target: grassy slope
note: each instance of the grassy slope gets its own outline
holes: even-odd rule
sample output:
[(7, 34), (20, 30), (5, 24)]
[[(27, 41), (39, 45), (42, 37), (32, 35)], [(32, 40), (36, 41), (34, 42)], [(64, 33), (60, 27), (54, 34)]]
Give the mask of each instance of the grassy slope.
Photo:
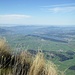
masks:
[(65, 74), (68, 75), (75, 75), (75, 71), (73, 70), (69, 70), (68, 68), (73, 65), (75, 65), (75, 57), (74, 55), (74, 59), (68, 60), (61, 62), (59, 61), (57, 57), (56, 58), (52, 60), (58, 67), (61, 71), (65, 71)]
[[(58, 42), (54, 42), (49, 40), (44, 40), (36, 37), (28, 36), (26, 37), (19, 36), (15, 37), (13, 40), (13, 37), (11, 41), (11, 38), (7, 37), (8, 40), (11, 46), (15, 48), (15, 45), (19, 45), (17, 46), (20, 47), (22, 46), (22, 43), (24, 43), (24, 46), (20, 49), (23, 50), (27, 49), (28, 46), (28, 49), (32, 49), (37, 50), (39, 48), (41, 48), (41, 50), (49, 50), (53, 51), (51, 50), (56, 51), (62, 49), (64, 52), (70, 50), (71, 50), (75, 51), (75, 42), (65, 43)], [(58, 61), (58, 57), (57, 57), (52, 60), (56, 65), (57, 63), (57, 65), (61, 71), (64, 71), (69, 67), (73, 65), (75, 65), (75, 57), (74, 55), (74, 59), (68, 60), (67, 60), (63, 62)], [(68, 75), (75, 75), (75, 72), (71, 70), (67, 70), (65, 74)]]
[(47, 61), (44, 59), (44, 57), (43, 53), (40, 53), (40, 51), (37, 55), (36, 54), (34, 58), (30, 53), (26, 51), (22, 51), (19, 55), (13, 55), (12, 56), (11, 51), (8, 44), (7, 45), (7, 41), (3, 39), (0, 39), (0, 75), (58, 75), (58, 72), (54, 64), (51, 62), (49, 64), (45, 62)]
[[(68, 43), (55, 42), (48, 40), (44, 40), (40, 38), (29, 36), (25, 37), (21, 37), (17, 36), (19, 37), (15, 37), (15, 39), (12, 38), (12, 41), (9, 37), (8, 39), (9, 43), (14, 46), (15, 46), (16, 43), (18, 45), (19, 43), (21, 47), (22, 43), (23, 43), (25, 47), (30, 46), (27, 48), (31, 49), (35, 49), (34, 50), (38, 49), (39, 46), (42, 50), (54, 50), (52, 51), (57, 50), (59, 50), (60, 49), (64, 51), (72, 50), (75, 51), (74, 44), (75, 46), (75, 43), (72, 44), (72, 42)], [(11, 42), (12, 42), (12, 43), (11, 44)]]

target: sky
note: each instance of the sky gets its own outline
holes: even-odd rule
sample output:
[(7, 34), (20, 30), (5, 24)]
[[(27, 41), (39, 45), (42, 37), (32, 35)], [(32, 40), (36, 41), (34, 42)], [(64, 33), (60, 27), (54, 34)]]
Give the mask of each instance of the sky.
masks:
[(0, 0), (0, 26), (7, 25), (5, 26), (22, 25), (61, 25), (59, 26), (64, 25), (75, 25), (75, 0)]

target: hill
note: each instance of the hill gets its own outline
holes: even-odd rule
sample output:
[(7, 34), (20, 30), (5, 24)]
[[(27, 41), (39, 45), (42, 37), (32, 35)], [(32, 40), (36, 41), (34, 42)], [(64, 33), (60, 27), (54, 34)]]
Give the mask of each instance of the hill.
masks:
[(34, 57), (37, 54), (38, 50), (43, 52), (45, 56), (46, 59), (50, 61), (53, 61), (57, 66), (58, 64), (58, 67), (60, 70), (65, 72), (65, 75), (75, 75), (75, 69), (74, 71), (75, 63), (75, 27), (64, 27), (48, 26), (18, 26), (14, 27), (4, 27), (3, 29), (12, 31), (12, 35), (11, 33), (9, 34), (7, 33), (0, 36), (2, 36), (6, 38), (13, 50), (13, 53), (16, 54), (21, 52), (22, 51), (26, 51), (24, 50), (29, 51)]
[(44, 56), (42, 52), (41, 54), (40, 51), (34, 58), (33, 55), (32, 56), (29, 52), (25, 51), (20, 52), (20, 54), (14, 55), (11, 53), (10, 49), (5, 40), (1, 39), (0, 40), (0, 75), (58, 75), (58, 72), (55, 65), (51, 62), (47, 63), (45, 59), (44, 60)]

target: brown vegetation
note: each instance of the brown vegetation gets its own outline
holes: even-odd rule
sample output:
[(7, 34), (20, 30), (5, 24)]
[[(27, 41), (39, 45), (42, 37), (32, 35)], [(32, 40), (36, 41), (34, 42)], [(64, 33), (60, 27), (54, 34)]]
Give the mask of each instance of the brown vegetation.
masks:
[(5, 40), (1, 39), (0, 40), (0, 75), (58, 75), (58, 72), (55, 65), (51, 62), (45, 60), (44, 57), (43, 53), (39, 53), (34, 57), (28, 52), (25, 51), (20, 53), (19, 55), (11, 55), (9, 46), (7, 44)]

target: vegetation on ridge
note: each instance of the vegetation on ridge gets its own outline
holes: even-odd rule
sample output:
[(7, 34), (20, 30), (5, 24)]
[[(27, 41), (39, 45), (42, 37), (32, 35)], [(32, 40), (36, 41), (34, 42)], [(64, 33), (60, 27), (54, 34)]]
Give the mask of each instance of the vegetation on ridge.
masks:
[(56, 67), (52, 62), (48, 63), (46, 61), (44, 58), (44, 55), (41, 53), (39, 53), (34, 57), (29, 53), (25, 51), (20, 53), (21, 54), (13, 55), (12, 55), (9, 47), (6, 42), (6, 40), (0, 39), (0, 75), (58, 75), (58, 72)]

